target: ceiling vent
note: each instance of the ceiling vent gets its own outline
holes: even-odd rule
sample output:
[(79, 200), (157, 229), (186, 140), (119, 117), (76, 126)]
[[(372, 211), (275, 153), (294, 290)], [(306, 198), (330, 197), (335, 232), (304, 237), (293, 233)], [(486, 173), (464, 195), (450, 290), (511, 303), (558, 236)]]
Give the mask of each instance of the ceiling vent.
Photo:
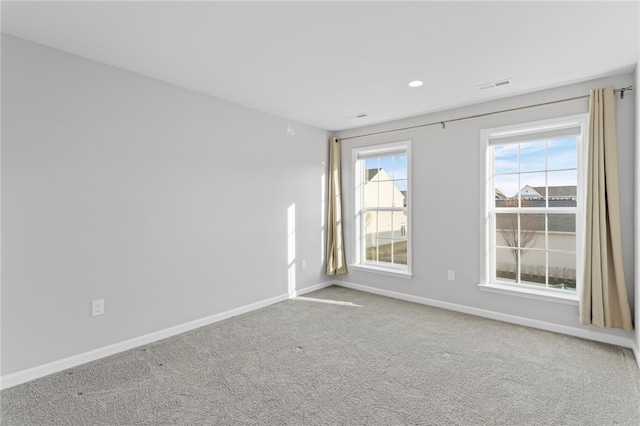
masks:
[(476, 86), (478, 90), (486, 90), (504, 86), (508, 86), (513, 84), (513, 79), (509, 78), (509, 79), (500, 80), (495, 82), (488, 83)]
[(362, 113), (351, 116), (343, 117), (344, 120), (348, 120), (361, 119), (369, 117), (369, 114), (365, 113)]

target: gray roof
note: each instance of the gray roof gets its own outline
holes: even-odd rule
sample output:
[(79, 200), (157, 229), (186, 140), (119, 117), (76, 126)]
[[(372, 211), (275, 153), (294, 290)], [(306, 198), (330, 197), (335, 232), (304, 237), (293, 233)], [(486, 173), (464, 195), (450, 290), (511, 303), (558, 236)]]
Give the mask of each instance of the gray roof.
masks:
[[(530, 187), (534, 190), (543, 196), (543, 198), (545, 193), (547, 193), (550, 198), (575, 198), (577, 195), (577, 186), (573, 185), (574, 186), (552, 186), (546, 187), (547, 192), (545, 191), (545, 187)], [(500, 189), (496, 188), (495, 189), (496, 194), (500, 196), (500, 198), (509, 198), (504, 195)], [(521, 191), (528, 185), (526, 185), (519, 191)]]
[[(548, 192), (546, 193), (550, 197), (576, 197), (577, 193), (577, 186), (573, 185), (574, 186), (551, 186), (547, 187)], [(540, 194), (545, 194), (545, 187), (531, 187)]]
[(365, 172), (365, 182), (367, 182), (371, 180), (378, 174), (380, 170), (383, 170), (380, 168), (374, 168), (370, 169), (366, 169)]

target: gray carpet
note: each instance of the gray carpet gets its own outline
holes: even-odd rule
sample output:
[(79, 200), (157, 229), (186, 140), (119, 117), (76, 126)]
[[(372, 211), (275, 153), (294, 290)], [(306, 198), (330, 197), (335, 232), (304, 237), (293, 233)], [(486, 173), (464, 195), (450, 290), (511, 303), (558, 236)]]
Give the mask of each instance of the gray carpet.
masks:
[(290, 300), (5, 390), (1, 394), (2, 425), (160, 425), (169, 424), (194, 425), (407, 425), (640, 425), (640, 373), (631, 350), (335, 287), (331, 287), (305, 296), (359, 305), (321, 303), (313, 300)]

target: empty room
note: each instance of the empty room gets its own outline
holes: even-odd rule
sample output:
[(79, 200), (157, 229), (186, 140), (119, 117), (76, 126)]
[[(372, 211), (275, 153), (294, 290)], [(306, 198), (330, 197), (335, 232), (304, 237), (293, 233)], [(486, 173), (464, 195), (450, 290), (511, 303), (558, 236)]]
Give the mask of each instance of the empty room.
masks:
[(640, 425), (640, 172), (640, 69), (640, 1), (317, 1), (1, 1), (1, 148), (0, 425)]

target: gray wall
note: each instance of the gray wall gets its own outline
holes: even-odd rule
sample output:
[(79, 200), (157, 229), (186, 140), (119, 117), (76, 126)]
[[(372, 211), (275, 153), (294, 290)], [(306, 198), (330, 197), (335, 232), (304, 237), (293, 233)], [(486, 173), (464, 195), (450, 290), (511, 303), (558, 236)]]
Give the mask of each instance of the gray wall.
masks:
[[(327, 132), (172, 86), (162, 82), (2, 35), (2, 255), (1, 354), (3, 376), (280, 295), (288, 292), (290, 284), (302, 290), (326, 280), (322, 264)], [(413, 139), (414, 278), (409, 280), (352, 270), (344, 281), (578, 328), (577, 307), (479, 291), (481, 258), (480, 203), (480, 129), (586, 112), (587, 99), (449, 124), (444, 131), (439, 126), (343, 142), (344, 188), (350, 187), (350, 150), (358, 146)], [(627, 92), (624, 101), (617, 101), (623, 209), (625, 263), (630, 299), (634, 300), (634, 261), (640, 262), (633, 250), (634, 190), (634, 137), (640, 140), (638, 128), (634, 128), (636, 92)], [(585, 94), (593, 87), (639, 85), (637, 75), (623, 75), (341, 133), (346, 136), (458, 117)], [(89, 317), (90, 300), (105, 298), (106, 315)], [(629, 337), (625, 331), (589, 328), (595, 333)], [(350, 191), (345, 189), (345, 218), (352, 214)], [(344, 223), (348, 249), (352, 244), (352, 225)], [(446, 269), (456, 269), (456, 282), (447, 282)], [(288, 222), (295, 204), (295, 224)], [(307, 269), (298, 267), (305, 258)]]
[[(324, 177), (328, 133), (52, 49), (2, 35), (2, 259), (1, 354), (3, 376), (286, 293), (289, 288), (289, 267), (296, 268), (294, 287), (303, 288), (324, 281), (322, 262)], [(295, 254), (290, 260), (288, 211), (295, 204)], [(90, 318), (90, 300), (104, 298), (106, 315)], [(298, 268), (302, 259), (306, 259), (306, 270)]]
[[(481, 129), (527, 122), (580, 113), (588, 112), (588, 98), (579, 100), (451, 123), (444, 129), (439, 125), (394, 133), (347, 140), (343, 142), (343, 172), (345, 200), (344, 216), (349, 218), (353, 213), (353, 205), (350, 198), (352, 182), (351, 171), (351, 150), (356, 147), (412, 139), (413, 195), (412, 205), (413, 223), (413, 280), (397, 278), (351, 269), (344, 281), (386, 291), (393, 291), (409, 295), (565, 326), (583, 328), (595, 334), (603, 334), (632, 339), (632, 334), (616, 329), (605, 330), (579, 325), (577, 306), (482, 291), (478, 286), (482, 279), (481, 264), (483, 256), (481, 220), (482, 172), (483, 155), (480, 140)], [(339, 138), (439, 121), (589, 94), (589, 89), (606, 86), (622, 87), (634, 84), (634, 76), (629, 74), (572, 85), (457, 109), (338, 133)], [(617, 102), (624, 258), (629, 299), (632, 304), (634, 299), (634, 149), (635, 91), (625, 93), (625, 99)], [(348, 262), (352, 262), (353, 232), (352, 225), (349, 221), (344, 223)], [(447, 281), (447, 269), (456, 270), (456, 282)]]
[[(635, 268), (635, 290), (635, 320), (634, 324), (635, 330), (635, 353), (637, 361), (640, 367), (640, 220), (639, 216), (640, 210), (640, 121), (640, 96), (636, 95), (635, 98), (636, 111), (635, 128), (635, 168), (636, 174), (635, 179), (636, 187), (635, 196), (636, 194), (635, 212)], [(637, 64), (635, 72), (634, 94), (640, 89), (640, 68)]]

